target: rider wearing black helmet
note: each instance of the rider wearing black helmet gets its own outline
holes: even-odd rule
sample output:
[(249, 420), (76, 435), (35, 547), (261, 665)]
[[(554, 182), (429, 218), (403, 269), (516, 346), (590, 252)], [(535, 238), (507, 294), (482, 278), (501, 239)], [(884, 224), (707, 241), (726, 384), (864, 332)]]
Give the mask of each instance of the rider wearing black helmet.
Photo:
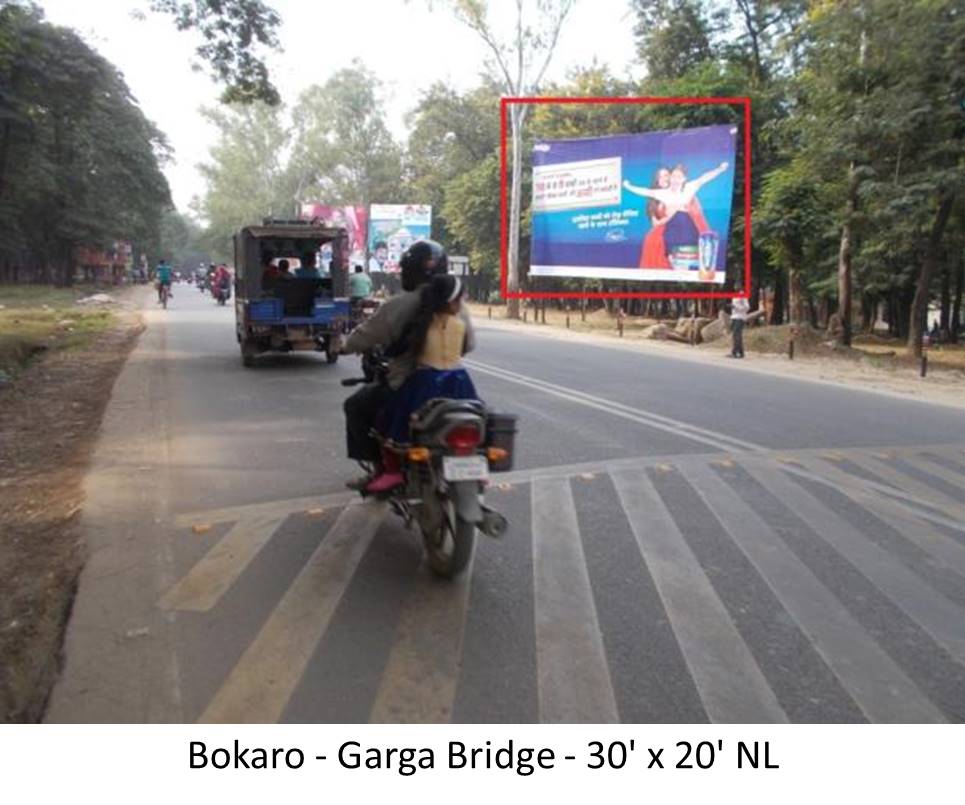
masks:
[(435, 274), (444, 274), (448, 272), (448, 259), (445, 249), (436, 241), (426, 239), (416, 241), (404, 252), (400, 259), (401, 279), (403, 291), (413, 291), (426, 282)]
[[(420, 240), (413, 243), (400, 258), (401, 277), (403, 293), (392, 297), (380, 306), (373, 316), (358, 326), (349, 336), (342, 349), (342, 353), (361, 353), (376, 347), (382, 347), (390, 357), (386, 384), (367, 384), (346, 399), (344, 404), (349, 459), (377, 463), (380, 457), (379, 445), (369, 434), (380, 411), (394, 393), (416, 368), (416, 357), (406, 345), (407, 328), (419, 309), (420, 295), (416, 291), (434, 275), (447, 273), (448, 261), (445, 249), (437, 242), (430, 240)], [(466, 322), (466, 351), (472, 350), (474, 343), (472, 324), (464, 307), (461, 314)]]

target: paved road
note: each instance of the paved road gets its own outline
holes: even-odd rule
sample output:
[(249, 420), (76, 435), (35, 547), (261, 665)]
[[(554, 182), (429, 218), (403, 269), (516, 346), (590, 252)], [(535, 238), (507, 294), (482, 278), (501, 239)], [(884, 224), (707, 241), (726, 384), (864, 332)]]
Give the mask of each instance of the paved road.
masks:
[(68, 634), (66, 669), (47, 714), (50, 721), (332, 721), (918, 722), (965, 719), (965, 415), (953, 409), (657, 356), (483, 329), (471, 365), (484, 398), (521, 418), (517, 467), (492, 489), (489, 500), (509, 517), (512, 529), (501, 542), (481, 538), (470, 573), (456, 583), (439, 582), (422, 566), (418, 539), (376, 503), (357, 503), (341, 486), (354, 469), (342, 456), (341, 378), (355, 374), (355, 361), (329, 366), (316, 355), (272, 356), (252, 371), (241, 368), (230, 312), (180, 286), (168, 311), (149, 311), (149, 327), (116, 385), (91, 474), (83, 523), (90, 552)]

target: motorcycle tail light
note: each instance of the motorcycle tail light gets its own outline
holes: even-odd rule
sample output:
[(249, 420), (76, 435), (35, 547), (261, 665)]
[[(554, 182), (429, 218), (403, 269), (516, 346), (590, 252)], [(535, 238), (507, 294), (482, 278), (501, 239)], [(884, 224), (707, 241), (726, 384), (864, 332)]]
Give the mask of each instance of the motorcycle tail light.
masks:
[(458, 454), (472, 452), (477, 448), (481, 441), (481, 433), (478, 427), (474, 425), (459, 425), (449, 430), (446, 434), (445, 438), (447, 445), (451, 448)]

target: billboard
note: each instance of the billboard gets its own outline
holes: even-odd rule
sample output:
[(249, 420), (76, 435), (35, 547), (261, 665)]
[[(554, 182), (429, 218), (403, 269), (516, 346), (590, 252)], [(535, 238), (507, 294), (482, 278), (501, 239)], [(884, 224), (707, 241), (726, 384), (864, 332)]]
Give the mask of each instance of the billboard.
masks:
[[(347, 231), (350, 252), (349, 257), (349, 266), (364, 265), (365, 260), (368, 213), (364, 206), (339, 206), (327, 205), (315, 202), (307, 202), (300, 205), (300, 218), (304, 220), (316, 220), (328, 226), (344, 227)], [(327, 272), (331, 261), (331, 245), (325, 244), (322, 248), (320, 257), (322, 270)]]
[(431, 205), (371, 204), (370, 209), (368, 244), (370, 256), (369, 271), (399, 271), (399, 257), (414, 240), (431, 237)]
[(731, 124), (706, 127), (594, 138), (538, 141), (533, 147), (533, 173), (531, 275), (645, 281), (677, 281), (721, 285), (725, 282), (726, 254), (732, 201), (737, 128)]

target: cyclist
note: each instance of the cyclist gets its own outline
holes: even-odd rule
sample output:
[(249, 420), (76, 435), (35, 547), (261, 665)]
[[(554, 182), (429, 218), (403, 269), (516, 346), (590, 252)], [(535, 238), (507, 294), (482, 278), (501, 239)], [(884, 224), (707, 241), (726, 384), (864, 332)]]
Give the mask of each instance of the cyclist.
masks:
[(170, 299), (171, 294), (172, 272), (170, 265), (162, 258), (157, 265), (155, 275), (156, 275), (158, 296), (158, 303), (163, 303), (163, 294), (166, 288), (167, 295)]

